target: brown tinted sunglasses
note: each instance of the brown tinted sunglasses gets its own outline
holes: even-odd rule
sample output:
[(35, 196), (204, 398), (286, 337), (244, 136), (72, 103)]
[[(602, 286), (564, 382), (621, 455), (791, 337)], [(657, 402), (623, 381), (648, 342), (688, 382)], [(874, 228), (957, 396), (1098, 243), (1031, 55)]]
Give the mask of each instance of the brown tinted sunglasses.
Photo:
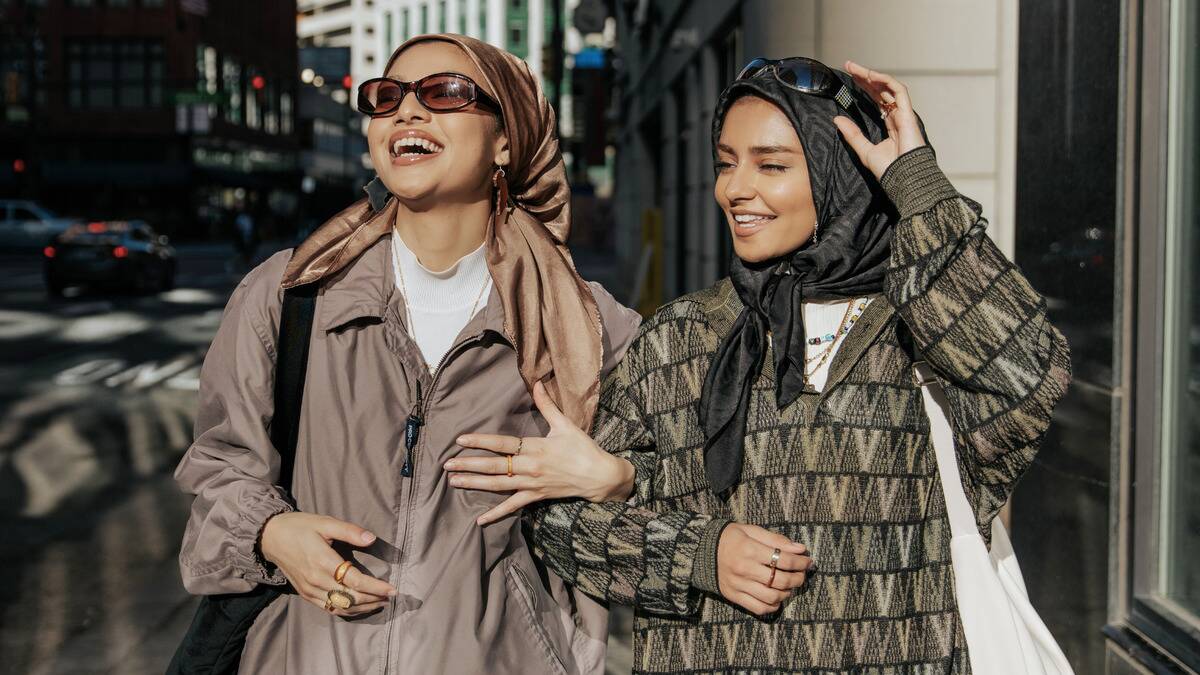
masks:
[(357, 107), (360, 112), (374, 117), (388, 115), (397, 110), (409, 92), (414, 92), (420, 105), (432, 112), (449, 112), (461, 110), (474, 103), (499, 115), (501, 110), (498, 102), (483, 91), (475, 82), (465, 75), (450, 72), (432, 74), (411, 82), (406, 82), (384, 77), (367, 80), (360, 85), (358, 91)]

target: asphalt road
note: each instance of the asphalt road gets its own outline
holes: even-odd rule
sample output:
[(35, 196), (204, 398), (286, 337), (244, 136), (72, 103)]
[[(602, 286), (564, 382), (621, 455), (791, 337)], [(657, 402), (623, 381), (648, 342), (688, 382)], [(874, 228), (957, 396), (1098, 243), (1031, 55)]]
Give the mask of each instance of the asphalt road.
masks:
[[(176, 290), (143, 296), (86, 293), (60, 300), (48, 300), (42, 284), (40, 258), (0, 253), (0, 577), (8, 593), (0, 607), (0, 673), (117, 673), (124, 674), (161, 673), (191, 617), (196, 602), (181, 588), (176, 559), (190, 499), (176, 490), (170, 474), (191, 438), (200, 363), (221, 317), (222, 306), (241, 273), (229, 267), (233, 249), (222, 246), (181, 247)], [(609, 672), (629, 672), (629, 613), (615, 613)]]

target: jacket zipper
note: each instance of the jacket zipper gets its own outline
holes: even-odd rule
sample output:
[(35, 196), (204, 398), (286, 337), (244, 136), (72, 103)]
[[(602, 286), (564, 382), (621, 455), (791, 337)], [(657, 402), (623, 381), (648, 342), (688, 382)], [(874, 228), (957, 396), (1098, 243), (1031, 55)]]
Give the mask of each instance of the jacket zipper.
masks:
[[(416, 451), (420, 438), (420, 429), (424, 424), (432, 396), (440, 377), (443, 367), (452, 356), (480, 339), (485, 331), (482, 331), (456, 344), (444, 355), (435, 369), (427, 395), (423, 396), (420, 380), (416, 381), (417, 399), (415, 405), (406, 422), (405, 429), (405, 442), (406, 452), (405, 461), (401, 469), (401, 475), (405, 478), (413, 478), (416, 467)], [(396, 559), (398, 565), (406, 558), (408, 528), (406, 524), (399, 536), (399, 551)], [(405, 504), (405, 519), (411, 511), (415, 490), (415, 484), (407, 487), (407, 495), (402, 498)], [(393, 617), (388, 618), (387, 652), (386, 663), (390, 663), (391, 659), (393, 634)], [(395, 602), (393, 598), (392, 607), (394, 612)], [(404, 490), (402, 483), (402, 495)]]
[(422, 388), (419, 379), (416, 383), (416, 403), (414, 408), (407, 419), (405, 429), (405, 445), (406, 451), (405, 460), (401, 469), (401, 475), (405, 477), (411, 477), (413, 466), (413, 451), (419, 439), (420, 428), (424, 423), (423, 415)]
[[(415, 450), (420, 438), (420, 429), (425, 423), (425, 418), (429, 403), (423, 399), (421, 383), (417, 379), (416, 386), (416, 402), (406, 421), (405, 430), (405, 445), (406, 451), (405, 460), (401, 468), (401, 475), (407, 478), (412, 476), (415, 469)], [(455, 355), (462, 349), (477, 341), (484, 333), (480, 332), (453, 346), (440, 360), (434, 371), (433, 377), (429, 388), (430, 394), (434, 391), (439, 380), (443, 367), (450, 358)]]

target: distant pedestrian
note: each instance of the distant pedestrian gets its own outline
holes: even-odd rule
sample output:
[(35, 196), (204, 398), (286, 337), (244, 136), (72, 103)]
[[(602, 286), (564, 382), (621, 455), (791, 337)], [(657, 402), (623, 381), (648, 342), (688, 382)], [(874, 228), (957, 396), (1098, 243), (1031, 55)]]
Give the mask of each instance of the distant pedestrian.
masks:
[(241, 208), (235, 219), (236, 237), (236, 244), (242, 269), (248, 269), (253, 262), (257, 244), (257, 232), (255, 220), (247, 208)]

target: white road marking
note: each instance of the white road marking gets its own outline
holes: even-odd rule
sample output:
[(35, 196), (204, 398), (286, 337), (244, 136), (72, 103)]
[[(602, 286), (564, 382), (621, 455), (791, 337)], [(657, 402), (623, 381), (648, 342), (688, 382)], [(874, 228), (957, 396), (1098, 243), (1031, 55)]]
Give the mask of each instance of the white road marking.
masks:
[(60, 334), (60, 339), (70, 342), (97, 342), (108, 341), (142, 332), (151, 326), (151, 322), (146, 318), (130, 312), (112, 312), (103, 315), (91, 316), (73, 320)]
[(8, 310), (0, 310), (0, 340), (10, 340), (23, 339), (53, 332), (62, 323), (61, 319), (42, 313)]

